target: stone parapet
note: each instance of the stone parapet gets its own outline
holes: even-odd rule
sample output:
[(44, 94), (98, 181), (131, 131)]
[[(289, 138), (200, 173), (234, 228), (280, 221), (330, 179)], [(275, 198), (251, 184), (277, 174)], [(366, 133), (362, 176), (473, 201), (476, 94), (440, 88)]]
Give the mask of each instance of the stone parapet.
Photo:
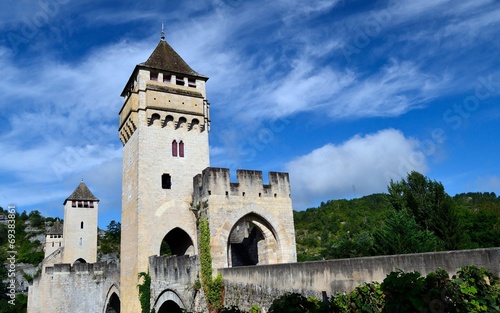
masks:
[(263, 184), (263, 180), (262, 171), (248, 170), (236, 170), (237, 182), (231, 182), (230, 176), (230, 172), (228, 168), (219, 168), (209, 167), (195, 177), (193, 181), (194, 199), (200, 199), (212, 195), (233, 196), (237, 196), (253, 198), (271, 197), (276, 198), (290, 198), (290, 185), (288, 173), (273, 172), (269, 172), (268, 176), (269, 184)]

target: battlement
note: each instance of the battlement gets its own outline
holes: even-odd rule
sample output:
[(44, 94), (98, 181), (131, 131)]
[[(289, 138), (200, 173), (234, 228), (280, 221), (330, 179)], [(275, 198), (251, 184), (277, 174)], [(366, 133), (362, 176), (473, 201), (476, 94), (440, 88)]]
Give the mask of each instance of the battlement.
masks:
[(286, 198), (290, 198), (290, 185), (288, 173), (278, 172), (268, 172), (268, 178), (269, 184), (263, 184), (262, 171), (246, 170), (237, 170), (237, 182), (231, 182), (229, 169), (225, 168), (219, 168), (207, 167), (202, 173), (195, 176), (193, 180), (194, 199), (200, 199), (213, 195), (232, 197), (236, 196), (243, 197), (253, 197)]
[(72, 265), (63, 263), (64, 264), (55, 264), (51, 266), (45, 268), (45, 274), (49, 275), (68, 274), (76, 274), (74, 273), (93, 275), (101, 275), (106, 272), (118, 272), (118, 268), (116, 264), (109, 264), (103, 262), (99, 263), (76, 263)]

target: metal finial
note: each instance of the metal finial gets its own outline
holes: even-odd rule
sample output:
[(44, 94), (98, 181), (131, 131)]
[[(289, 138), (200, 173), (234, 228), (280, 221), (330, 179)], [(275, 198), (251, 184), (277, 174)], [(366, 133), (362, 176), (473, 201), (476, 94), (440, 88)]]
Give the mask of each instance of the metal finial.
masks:
[(164, 24), (164, 23), (165, 22), (162, 22), (162, 26), (161, 39), (163, 42), (165, 39)]

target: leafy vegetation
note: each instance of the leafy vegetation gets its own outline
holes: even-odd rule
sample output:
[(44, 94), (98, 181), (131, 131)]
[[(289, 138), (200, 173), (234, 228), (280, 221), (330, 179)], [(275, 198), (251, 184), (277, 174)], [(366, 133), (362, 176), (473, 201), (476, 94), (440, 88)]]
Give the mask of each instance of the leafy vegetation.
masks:
[(210, 232), (208, 220), (202, 217), (199, 223), (200, 241), (201, 282), (207, 301), (209, 312), (218, 312), (223, 306), (223, 291), (224, 287), (222, 277), (219, 273), (214, 279), (213, 277), (213, 273), (211, 252), (210, 245)]
[(120, 248), (121, 232), (121, 223), (115, 221), (113, 219), (107, 227), (106, 231), (103, 235), (98, 237), (98, 255), (109, 254), (116, 254), (119, 259)]
[(141, 306), (141, 312), (144, 313), (150, 313), (150, 309), (151, 281), (151, 277), (148, 273), (144, 272), (140, 272), (138, 275), (138, 279), (143, 280), (141, 284), (138, 284), (139, 294), (139, 299)]
[(294, 213), (298, 261), (344, 258), (380, 255), (494, 247), (500, 246), (500, 198), (493, 193), (473, 193), (461, 194), (451, 197), (446, 193), (443, 185), (416, 172), (412, 172), (404, 179), (398, 182), (393, 181), (388, 185), (388, 194), (375, 194), (352, 200), (330, 200), (316, 208)]
[[(324, 303), (314, 298), (308, 298), (296, 293), (288, 293), (275, 299), (269, 309), (269, 313), (352, 313), (365, 312), (373, 313), (378, 312), (393, 313), (434, 312), (461, 313), (500, 312), (500, 280), (485, 269), (480, 269), (474, 266), (468, 266), (459, 270), (456, 276), (450, 279), (448, 273), (442, 269), (424, 276), (417, 272), (406, 273), (401, 271), (396, 271), (389, 274), (382, 283), (366, 283), (359, 286), (349, 294), (338, 293), (334, 295)], [(246, 312), (234, 307), (222, 309), (221, 313), (239, 313)]]

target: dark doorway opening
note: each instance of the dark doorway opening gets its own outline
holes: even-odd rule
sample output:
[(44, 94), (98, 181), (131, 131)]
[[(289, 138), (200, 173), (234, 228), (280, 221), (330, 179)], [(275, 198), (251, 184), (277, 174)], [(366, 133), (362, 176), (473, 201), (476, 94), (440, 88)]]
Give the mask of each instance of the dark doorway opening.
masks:
[(169, 300), (165, 302), (164, 302), (158, 311), (158, 313), (182, 313), (183, 311), (178, 305), (178, 304), (173, 301)]
[(160, 251), (160, 256), (168, 256), (175, 255), (179, 256), (189, 254), (194, 252), (194, 247), (193, 242), (188, 234), (183, 230), (179, 228), (174, 228), (165, 236), (161, 244)]
[(120, 313), (120, 300), (116, 293), (113, 293), (110, 298), (108, 303), (106, 307), (106, 313)]
[(251, 223), (244, 222), (239, 224), (231, 234), (230, 238), (231, 254), (231, 263), (233, 267), (240, 266), (244, 266), (257, 265), (259, 262), (259, 252), (258, 245), (260, 241), (265, 240), (262, 231), (257, 227)]

